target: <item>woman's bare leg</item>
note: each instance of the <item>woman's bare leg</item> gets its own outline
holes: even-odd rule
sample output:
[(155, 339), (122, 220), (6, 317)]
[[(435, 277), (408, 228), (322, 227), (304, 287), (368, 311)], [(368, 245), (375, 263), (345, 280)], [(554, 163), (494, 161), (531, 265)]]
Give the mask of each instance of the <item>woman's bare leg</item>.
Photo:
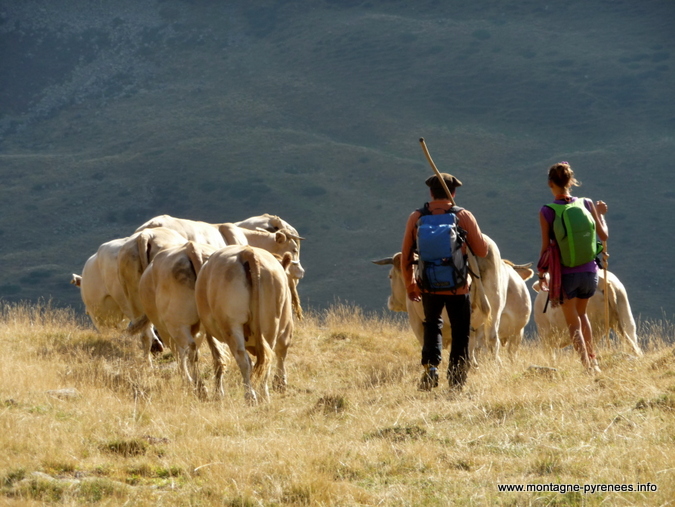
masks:
[(584, 301), (583, 307), (585, 308), (588, 300), (580, 300), (576, 297), (571, 299), (565, 299), (562, 304), (562, 310), (565, 317), (568, 328), (570, 334), (570, 338), (575, 349), (580, 355), (581, 361), (585, 368), (590, 368), (591, 364), (586, 347), (585, 339), (585, 335), (583, 331), (585, 321), (590, 333), (590, 327), (587, 317), (584, 312), (581, 316), (578, 312), (578, 301)]

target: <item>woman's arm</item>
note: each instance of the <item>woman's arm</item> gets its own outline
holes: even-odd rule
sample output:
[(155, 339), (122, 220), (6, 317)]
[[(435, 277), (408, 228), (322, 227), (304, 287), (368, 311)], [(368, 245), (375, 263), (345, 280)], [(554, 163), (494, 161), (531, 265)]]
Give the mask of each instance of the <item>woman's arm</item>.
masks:
[(547, 221), (542, 212), (540, 210), (539, 216), (541, 232), (542, 242), (541, 247), (540, 258), (548, 248), (550, 241), (550, 225)]
[[(541, 263), (545, 252), (548, 250), (550, 243), (550, 225), (540, 210), (539, 216), (541, 232), (542, 242), (540, 254), (539, 259), (540, 259), (539, 263)], [(545, 282), (544, 275), (544, 271), (539, 270), (538, 277), (539, 277), (540, 285)]]
[(595, 221), (597, 234), (601, 241), (606, 241), (608, 238), (608, 228), (604, 216), (606, 213), (608, 208), (606, 203), (602, 201), (597, 201), (595, 205), (589, 200), (591, 207), (591, 212)]

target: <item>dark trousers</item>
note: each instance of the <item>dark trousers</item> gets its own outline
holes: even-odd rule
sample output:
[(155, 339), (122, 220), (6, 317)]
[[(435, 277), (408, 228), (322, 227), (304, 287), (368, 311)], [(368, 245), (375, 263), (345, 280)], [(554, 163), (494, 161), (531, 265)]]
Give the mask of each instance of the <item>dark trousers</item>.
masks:
[(442, 336), (441, 332), (443, 323), (441, 316), (443, 308), (447, 310), (452, 332), (448, 370), (448, 377), (451, 383), (463, 385), (469, 364), (469, 340), (471, 316), (471, 307), (469, 295), (446, 295), (422, 293), (422, 302), (425, 316), (424, 329), (424, 342), (422, 352), (422, 365), (438, 366), (442, 358)]

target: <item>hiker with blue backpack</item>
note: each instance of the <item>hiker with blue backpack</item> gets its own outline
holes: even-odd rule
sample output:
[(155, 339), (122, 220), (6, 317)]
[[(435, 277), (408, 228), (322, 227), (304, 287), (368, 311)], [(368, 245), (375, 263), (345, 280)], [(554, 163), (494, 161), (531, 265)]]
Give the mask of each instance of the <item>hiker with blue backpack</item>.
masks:
[(586, 311), (588, 302), (598, 288), (598, 255), (603, 249), (597, 237), (604, 242), (608, 236), (608, 228), (604, 218), (608, 207), (602, 200), (595, 203), (590, 199), (573, 197), (571, 193), (572, 187), (581, 185), (568, 162), (559, 162), (550, 167), (548, 173), (548, 184), (555, 199), (553, 203), (545, 205), (541, 208), (539, 215), (541, 228), (542, 244), (538, 269), (541, 288), (549, 292), (548, 304), (552, 307), (561, 306), (574, 348), (579, 354), (583, 365), (589, 373), (600, 372), (594, 349), (591, 325)]
[[(484, 257), (488, 254), (488, 246), (472, 213), (465, 209), (455, 206), (453, 198), (457, 189), (462, 183), (452, 175), (441, 172), (443, 183), (436, 174), (425, 181), (430, 190), (431, 201), (412, 213), (408, 219), (402, 246), (401, 269), (409, 300), (422, 302), (425, 317), (423, 345), (421, 363), (424, 369), (419, 388), (427, 391), (438, 386), (438, 368), (442, 359), (442, 310), (447, 310), (452, 332), (452, 338), (447, 375), (451, 390), (461, 390), (465, 382), (470, 364), (469, 357), (469, 339), (471, 320), (471, 305), (469, 297), (470, 282), (467, 265), (467, 247), (477, 256)], [(451, 195), (447, 195), (446, 188)]]

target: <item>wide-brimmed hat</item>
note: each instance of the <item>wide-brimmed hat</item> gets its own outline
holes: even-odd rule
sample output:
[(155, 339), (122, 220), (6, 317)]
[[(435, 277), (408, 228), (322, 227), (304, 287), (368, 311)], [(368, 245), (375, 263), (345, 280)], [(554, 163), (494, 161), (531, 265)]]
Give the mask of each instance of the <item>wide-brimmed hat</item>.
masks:
[[(462, 186), (461, 181), (454, 176), (450, 174), (446, 173), (440, 173), (448, 188), (451, 192), (458, 187)], [(433, 189), (443, 190), (442, 186), (439, 179), (436, 174), (434, 174), (426, 179), (425, 184), (429, 187)]]

